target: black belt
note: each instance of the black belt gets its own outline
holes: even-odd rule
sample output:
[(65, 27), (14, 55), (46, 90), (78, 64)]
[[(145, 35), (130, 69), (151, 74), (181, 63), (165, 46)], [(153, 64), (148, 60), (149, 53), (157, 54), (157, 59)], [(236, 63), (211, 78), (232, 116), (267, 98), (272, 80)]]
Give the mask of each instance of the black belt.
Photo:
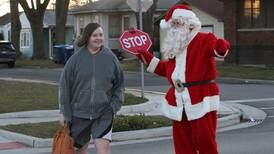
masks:
[(184, 88), (187, 87), (202, 85), (211, 83), (215, 83), (217, 81), (213, 80), (205, 80), (199, 81), (189, 82), (183, 83), (179, 80), (177, 80), (173, 85), (174, 88), (179, 92), (185, 91), (184, 90)]

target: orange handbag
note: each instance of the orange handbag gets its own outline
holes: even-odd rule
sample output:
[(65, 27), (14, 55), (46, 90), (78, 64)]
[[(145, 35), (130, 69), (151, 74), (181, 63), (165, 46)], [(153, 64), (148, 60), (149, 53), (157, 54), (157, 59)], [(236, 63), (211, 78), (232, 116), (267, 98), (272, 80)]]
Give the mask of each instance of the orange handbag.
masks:
[(74, 141), (72, 137), (70, 135), (68, 127), (65, 125), (57, 131), (53, 139), (52, 150), (52, 154), (75, 154), (74, 147)]

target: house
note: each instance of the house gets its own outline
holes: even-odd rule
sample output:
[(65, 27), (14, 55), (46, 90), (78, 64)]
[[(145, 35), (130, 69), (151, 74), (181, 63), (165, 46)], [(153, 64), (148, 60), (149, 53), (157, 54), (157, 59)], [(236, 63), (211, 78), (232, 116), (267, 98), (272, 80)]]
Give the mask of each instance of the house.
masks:
[[(43, 23), (44, 35), (41, 37), (44, 37), (44, 49), (46, 57), (51, 58), (52, 58), (53, 54), (52, 53), (53, 49), (53, 45), (55, 45), (55, 11), (53, 10), (46, 10), (44, 15), (44, 19)], [(33, 54), (33, 47), (32, 32), (30, 24), (24, 12), (22, 12), (19, 17), (21, 22), (22, 28), (20, 34), (20, 50), (22, 53), (24, 57), (31, 58)], [(66, 44), (73, 44), (74, 34), (74, 18), (72, 15), (68, 15), (67, 19), (66, 28), (66, 33), (65, 38)], [(9, 40), (10, 40), (10, 30), (11, 28), (10, 19), (6, 24), (2, 26), (3, 28), (0, 27), (0, 32), (3, 31), (4, 37), (4, 39)], [(0, 20), (1, 22), (1, 17)]]
[[(70, 10), (70, 14), (75, 15), (75, 32), (76, 36), (80, 35), (87, 24), (91, 22), (96, 22), (102, 25), (105, 33), (105, 45), (112, 49), (117, 50), (122, 50), (119, 43), (119, 38), (122, 32), (127, 29), (131, 27), (136, 27), (136, 17), (135, 13), (127, 4), (126, 0), (100, 0), (100, 1), (92, 3)], [(198, 1), (188, 0), (188, 1), (191, 5), (193, 1), (193, 10), (197, 15), (200, 19), (203, 24), (203, 31), (209, 31), (215, 33), (219, 37), (224, 37), (222, 17), (222, 13), (216, 12), (218, 13), (206, 12), (211, 9), (202, 6)], [(180, 0), (158, 0), (157, 8), (154, 15), (155, 23), (155, 27), (156, 33), (155, 37), (158, 37), (158, 38), (152, 40), (159, 40), (153, 43), (160, 44), (159, 38), (159, 24), (157, 22), (159, 20), (171, 6), (178, 2)], [(212, 0), (216, 3), (219, 3), (219, 0)], [(214, 5), (207, 5), (210, 6), (216, 6)]]
[(232, 48), (231, 52), (226, 61), (241, 64), (250, 64), (255, 65), (274, 66), (274, 59), (273, 61), (274, 53), (274, 4), (274, 0), (222, 0), (224, 4), (224, 21), (225, 37), (231, 42)]
[[(44, 49), (46, 56), (47, 57), (52, 58), (53, 54), (52, 55), (53, 49), (54, 44), (55, 46), (55, 11), (53, 10), (46, 10), (45, 14), (44, 15), (43, 27), (44, 31)], [(25, 13), (24, 13), (20, 16), (20, 20), (22, 25), (20, 40), (20, 49), (24, 56), (28, 57), (32, 57), (33, 51), (32, 52), (33, 45), (31, 28)], [(73, 44), (74, 34), (74, 25), (73, 27), (74, 21), (74, 17), (69, 15), (68, 14), (66, 25), (66, 29), (65, 40), (66, 44)]]
[(0, 17), (0, 40), (10, 40), (10, 32), (11, 31), (7, 30), (10, 26), (10, 13), (6, 13), (6, 14)]

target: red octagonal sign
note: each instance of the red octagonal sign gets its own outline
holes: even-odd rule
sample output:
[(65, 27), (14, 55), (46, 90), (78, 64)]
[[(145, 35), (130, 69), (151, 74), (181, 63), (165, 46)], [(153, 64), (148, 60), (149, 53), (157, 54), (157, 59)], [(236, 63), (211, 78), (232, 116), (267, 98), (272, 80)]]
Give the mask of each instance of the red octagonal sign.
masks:
[(136, 51), (141, 50), (147, 50), (151, 47), (152, 43), (150, 38), (148, 34), (144, 32), (137, 29), (132, 29), (134, 30), (130, 30), (124, 31), (120, 38), (120, 43), (123, 49), (128, 52), (133, 54), (137, 54), (138, 52)]

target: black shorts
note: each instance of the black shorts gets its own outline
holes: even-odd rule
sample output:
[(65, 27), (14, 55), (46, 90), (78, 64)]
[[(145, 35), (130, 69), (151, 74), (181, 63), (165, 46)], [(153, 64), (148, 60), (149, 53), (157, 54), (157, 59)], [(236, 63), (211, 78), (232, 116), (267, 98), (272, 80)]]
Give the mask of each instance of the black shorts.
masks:
[(70, 128), (70, 133), (74, 140), (74, 145), (75, 147), (80, 149), (81, 148), (90, 141), (92, 135), (93, 140), (94, 139), (102, 138), (111, 141), (112, 130), (113, 118), (113, 114), (111, 113), (106, 113), (108, 114), (104, 114), (101, 116), (99, 118), (90, 120), (91, 119), (86, 119), (77, 117), (73, 117), (72, 120)]

